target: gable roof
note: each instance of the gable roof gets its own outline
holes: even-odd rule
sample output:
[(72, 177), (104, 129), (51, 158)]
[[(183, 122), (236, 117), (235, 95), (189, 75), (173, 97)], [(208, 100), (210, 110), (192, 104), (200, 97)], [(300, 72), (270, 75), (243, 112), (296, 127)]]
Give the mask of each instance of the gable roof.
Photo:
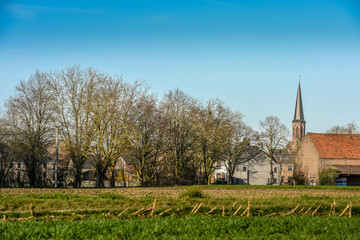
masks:
[(325, 133), (307, 133), (307, 136), (311, 139), (321, 158), (336, 159), (360, 159), (360, 134), (347, 134)]

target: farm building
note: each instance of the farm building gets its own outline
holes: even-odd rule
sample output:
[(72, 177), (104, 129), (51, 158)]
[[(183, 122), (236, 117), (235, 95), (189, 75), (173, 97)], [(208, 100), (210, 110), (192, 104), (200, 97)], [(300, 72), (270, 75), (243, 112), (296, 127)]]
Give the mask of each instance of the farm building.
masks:
[(339, 170), (339, 178), (345, 178), (347, 182), (347, 185), (360, 185), (360, 134), (345, 134), (323, 133), (307, 133), (306, 137), (303, 139), (295, 159), (296, 171), (298, 171), (304, 175), (306, 183), (311, 184), (319, 184), (319, 172), (328, 168)]

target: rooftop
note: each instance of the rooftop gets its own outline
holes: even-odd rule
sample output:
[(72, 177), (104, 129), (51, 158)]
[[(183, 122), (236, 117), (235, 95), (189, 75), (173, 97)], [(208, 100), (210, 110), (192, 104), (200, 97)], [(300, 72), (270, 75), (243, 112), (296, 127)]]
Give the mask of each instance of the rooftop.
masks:
[(307, 133), (307, 136), (311, 139), (321, 158), (336, 159), (360, 159), (360, 134), (347, 134), (325, 133)]

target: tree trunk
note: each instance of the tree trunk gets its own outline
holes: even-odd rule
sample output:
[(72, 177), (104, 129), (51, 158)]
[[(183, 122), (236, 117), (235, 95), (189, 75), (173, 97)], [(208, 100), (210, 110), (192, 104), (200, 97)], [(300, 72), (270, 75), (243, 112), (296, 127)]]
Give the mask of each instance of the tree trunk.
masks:
[(271, 167), (270, 172), (271, 181), (270, 179), (270, 185), (273, 185), (274, 183), (274, 179), (273, 164), (273, 160), (271, 156), (270, 161), (270, 169)]
[(233, 183), (233, 177), (232, 176), (234, 175), (229, 172), (228, 175), (228, 185), (232, 185)]
[(82, 167), (81, 165), (77, 165), (73, 167), (75, 167), (75, 174), (74, 187), (76, 188), (80, 188), (82, 183)]
[(112, 166), (110, 169), (111, 174), (110, 179), (110, 185), (111, 187), (115, 187), (115, 170)]

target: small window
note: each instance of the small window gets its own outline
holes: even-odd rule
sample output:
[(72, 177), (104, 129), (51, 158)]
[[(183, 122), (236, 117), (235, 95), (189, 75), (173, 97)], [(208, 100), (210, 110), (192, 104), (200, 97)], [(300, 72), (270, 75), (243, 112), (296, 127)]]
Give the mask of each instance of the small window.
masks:
[(292, 180), (293, 178), (292, 177), (288, 177), (288, 184), (292, 184)]
[(288, 166), (288, 171), (293, 171), (293, 166), (291, 165)]
[(278, 184), (278, 179), (276, 178), (274, 178), (274, 183), (272, 184)]
[(277, 173), (277, 167), (274, 167), (274, 173)]
[(284, 183), (284, 177), (281, 177), (281, 183)]
[(271, 178), (268, 178), (268, 183), (266, 184), (270, 185), (271, 183)]
[(246, 166), (243, 167), (243, 172), (246, 172), (247, 168), (246, 170)]
[(217, 163), (216, 168), (217, 169), (221, 169), (221, 163)]
[(284, 169), (283, 165), (282, 167), (281, 165), (280, 170), (283, 171)]

